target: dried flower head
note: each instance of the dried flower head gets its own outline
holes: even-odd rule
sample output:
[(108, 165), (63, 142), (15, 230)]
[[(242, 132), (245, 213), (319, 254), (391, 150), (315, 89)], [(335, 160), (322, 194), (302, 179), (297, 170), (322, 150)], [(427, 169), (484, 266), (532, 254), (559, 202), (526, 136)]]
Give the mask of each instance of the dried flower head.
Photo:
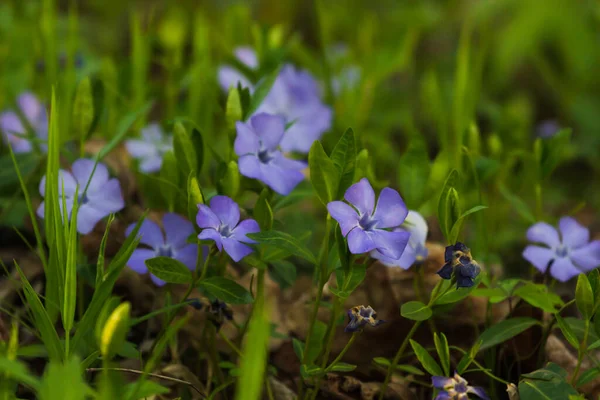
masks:
[(366, 306), (361, 305), (350, 308), (347, 313), (349, 318), (349, 322), (345, 329), (345, 332), (355, 332), (361, 330), (364, 326), (368, 324), (373, 327), (375, 327), (385, 322), (384, 320), (378, 320), (377, 315), (375, 311), (371, 306)]
[(473, 286), (475, 278), (480, 274), (480, 268), (477, 262), (472, 258), (470, 250), (467, 246), (462, 243), (458, 242), (455, 245), (447, 246), (445, 250), (445, 265), (438, 271), (438, 275), (444, 279), (452, 279), (453, 275), (456, 280), (457, 288), (464, 287), (469, 287)]

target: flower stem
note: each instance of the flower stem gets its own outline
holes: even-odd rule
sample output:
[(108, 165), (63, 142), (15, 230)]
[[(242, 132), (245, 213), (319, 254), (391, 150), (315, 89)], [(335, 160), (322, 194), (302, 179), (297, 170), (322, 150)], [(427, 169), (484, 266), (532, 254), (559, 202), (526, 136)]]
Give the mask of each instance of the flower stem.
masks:
[(346, 353), (350, 348), (356, 339), (360, 334), (363, 331), (356, 331), (358, 332), (354, 332), (344, 348), (343, 349), (330, 365), (325, 369), (325, 373), (326, 373), (330, 372), (333, 367), (343, 358)]
[(578, 358), (575, 370), (572, 376), (571, 381), (571, 385), (575, 387), (583, 359), (584, 355), (586, 354), (587, 346), (587, 341), (589, 333), (590, 323), (589, 319), (585, 319), (585, 327), (583, 339), (579, 347), (578, 352)]

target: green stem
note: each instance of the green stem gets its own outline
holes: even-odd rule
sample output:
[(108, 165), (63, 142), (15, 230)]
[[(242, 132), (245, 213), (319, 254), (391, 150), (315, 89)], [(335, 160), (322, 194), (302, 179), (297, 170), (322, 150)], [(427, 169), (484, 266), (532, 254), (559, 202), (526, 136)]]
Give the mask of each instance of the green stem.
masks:
[(576, 367), (571, 379), (571, 385), (575, 387), (583, 359), (583, 358), (586, 353), (587, 347), (587, 341), (589, 333), (590, 321), (586, 319), (585, 323), (585, 327), (583, 339), (579, 347), (578, 354), (578, 358)]
[(346, 345), (340, 353), (329, 366), (325, 369), (325, 373), (326, 373), (330, 372), (335, 365), (342, 360), (342, 359), (346, 353), (350, 348), (358, 336), (360, 335), (361, 331), (358, 331), (353, 333), (350, 339), (347, 343)]
[[(425, 296), (424, 291), (425, 293), (424, 276), (424, 270), (421, 265), (416, 265), (415, 267), (417, 271), (415, 283), (415, 290), (417, 298), (421, 302), (425, 303)], [(437, 332), (437, 328), (436, 328), (434, 320), (430, 317), (427, 321), (432, 335)]]

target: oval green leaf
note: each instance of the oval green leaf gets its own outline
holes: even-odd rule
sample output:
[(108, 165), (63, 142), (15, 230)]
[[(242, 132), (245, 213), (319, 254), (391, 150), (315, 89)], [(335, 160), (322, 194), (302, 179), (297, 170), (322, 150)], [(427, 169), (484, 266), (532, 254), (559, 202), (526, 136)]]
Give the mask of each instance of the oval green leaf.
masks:
[(432, 315), (432, 311), (430, 307), (421, 302), (417, 301), (409, 301), (411, 302), (404, 303), (401, 307), (401, 315), (405, 318), (417, 321), (423, 321), (429, 319)]
[(151, 273), (160, 279), (166, 282), (171, 283), (183, 284), (184, 283), (191, 283), (193, 279), (192, 273), (184, 264), (179, 261), (169, 257), (165, 257), (164, 256), (148, 259), (145, 263)]
[(204, 289), (210, 294), (227, 303), (232, 304), (248, 304), (253, 302), (253, 298), (249, 291), (234, 281), (220, 276), (215, 276), (202, 280), (199, 286)]

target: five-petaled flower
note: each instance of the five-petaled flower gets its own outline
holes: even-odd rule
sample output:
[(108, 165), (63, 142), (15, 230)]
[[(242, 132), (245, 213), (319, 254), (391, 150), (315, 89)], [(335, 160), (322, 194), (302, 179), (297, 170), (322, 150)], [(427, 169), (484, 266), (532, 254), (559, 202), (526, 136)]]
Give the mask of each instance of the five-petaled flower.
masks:
[(549, 269), (550, 274), (559, 281), (564, 282), (582, 273), (588, 272), (600, 265), (600, 240), (590, 241), (590, 233), (588, 229), (580, 224), (572, 217), (562, 217), (559, 222), (560, 233), (552, 226), (543, 222), (536, 223), (527, 230), (527, 237), (531, 242), (542, 243), (549, 247), (543, 247), (535, 245), (528, 245), (523, 252), (523, 257), (543, 274)]
[(427, 258), (428, 254), (428, 250), (426, 246), (426, 242), (428, 231), (428, 227), (424, 218), (418, 212), (410, 210), (402, 227), (394, 229), (396, 231), (406, 231), (411, 234), (408, 243), (401, 257), (397, 260), (387, 257), (376, 251), (371, 252), (371, 257), (379, 260), (385, 265), (391, 267), (400, 267), (404, 269), (410, 268), (413, 264), (424, 262)]
[[(63, 196), (66, 204), (67, 214), (70, 219), (76, 195), (79, 206), (77, 216), (77, 231), (82, 234), (90, 233), (99, 221), (110, 214), (119, 211), (124, 208), (124, 203), (119, 182), (116, 178), (110, 179), (107, 167), (101, 163), (95, 164), (94, 160), (80, 159), (73, 163), (71, 172), (60, 170), (57, 182), (59, 197), (59, 206), (62, 212), (63, 202)], [(45, 197), (46, 175), (41, 180), (39, 187), (41, 195)], [(38, 216), (44, 219), (45, 207), (43, 201), (37, 211)]]
[(385, 322), (384, 320), (378, 320), (377, 315), (375, 311), (371, 306), (366, 306), (361, 305), (359, 306), (355, 306), (348, 310), (347, 314), (349, 318), (349, 322), (345, 329), (345, 332), (355, 332), (360, 330), (368, 324), (373, 327), (375, 327)]
[(473, 394), (484, 400), (489, 400), (489, 398), (482, 387), (477, 387), (469, 386), (467, 381), (455, 372), (454, 376), (452, 377), (432, 376), (432, 384), (434, 388), (441, 390), (435, 398), (434, 400), (468, 400), (468, 394)]
[(353, 254), (360, 254), (370, 252), (374, 250), (384, 256), (397, 261), (402, 255), (410, 236), (407, 231), (393, 231), (385, 230), (398, 227), (406, 218), (408, 211), (401, 197), (397, 191), (390, 188), (383, 188), (375, 207), (375, 193), (367, 179), (363, 178), (357, 183), (349, 187), (345, 193), (344, 198), (351, 206), (341, 201), (335, 201), (328, 203), (327, 208), (331, 216), (339, 223), (342, 234), (347, 238), (349, 250)]
[(158, 123), (153, 123), (141, 130), (142, 139), (133, 139), (127, 140), (125, 144), (126, 148), (132, 157), (139, 160), (139, 167), (142, 172), (146, 173), (150, 173), (159, 171), (162, 165), (163, 157), (165, 153), (173, 149), (173, 139), (172, 135), (166, 135)]
[[(0, 130), (2, 131), (4, 140), (10, 144), (15, 153), (24, 153), (29, 152), (33, 149), (32, 139), (44, 142), (47, 140), (48, 130), (48, 120), (46, 110), (43, 104), (31, 92), (24, 92), (17, 98), (17, 105), (22, 116), (27, 120), (23, 122), (17, 112), (10, 110), (3, 112), (0, 116)], [(40, 143), (40, 149), (45, 150), (48, 146), (44, 143)], [(34, 135), (30, 136), (27, 132), (30, 127), (33, 131)]]
[[(233, 67), (228, 65), (223, 66), (219, 67), (218, 74), (218, 80), (221, 87), (225, 92), (238, 86), (238, 82), (242, 88), (248, 88), (252, 94), (254, 86), (245, 75)], [(258, 66), (258, 60), (256, 54), (252, 48), (243, 46), (244, 47), (239, 47), (234, 50), (234, 54), (238, 61), (251, 69), (256, 69)]]
[(202, 240), (213, 240), (219, 251), (224, 250), (236, 262), (237, 262), (254, 251), (244, 243), (256, 243), (245, 235), (261, 231), (258, 224), (254, 219), (247, 219), (240, 222), (240, 213), (239, 206), (230, 198), (226, 196), (216, 195), (210, 201), (210, 207), (203, 204), (198, 205), (199, 210), (196, 220), (199, 227), (203, 229), (197, 237)]
[[(162, 222), (163, 231), (155, 222), (148, 220), (144, 220), (138, 232), (138, 236), (140, 236), (140, 243), (149, 247), (147, 248), (140, 247), (133, 252), (127, 263), (130, 268), (138, 273), (143, 274), (149, 272), (144, 262), (148, 259), (161, 256), (168, 257), (178, 260), (191, 270), (195, 270), (198, 252), (198, 245), (187, 242), (187, 238), (194, 233), (194, 228), (192, 223), (184, 218), (174, 213), (167, 213), (163, 215)], [(163, 286), (166, 282), (151, 274), (151, 278), (154, 283), (159, 286)], [(130, 235), (136, 224), (131, 224), (126, 231), (126, 236)], [(207, 252), (203, 250), (205, 257)]]
[(300, 171), (306, 167), (306, 163), (287, 158), (278, 149), (285, 132), (285, 121), (283, 117), (261, 113), (252, 117), (248, 123), (236, 122), (237, 135), (234, 145), (234, 149), (239, 158), (239, 170), (242, 175), (262, 181), (276, 192), (283, 195), (289, 194), (305, 177)]
[(480, 274), (480, 268), (477, 262), (472, 258), (470, 250), (467, 246), (462, 243), (458, 242), (454, 245), (447, 246), (445, 250), (445, 265), (437, 272), (440, 277), (444, 279), (451, 279), (453, 274), (456, 280), (457, 288), (464, 287), (471, 287), (474, 283), (474, 279)]

